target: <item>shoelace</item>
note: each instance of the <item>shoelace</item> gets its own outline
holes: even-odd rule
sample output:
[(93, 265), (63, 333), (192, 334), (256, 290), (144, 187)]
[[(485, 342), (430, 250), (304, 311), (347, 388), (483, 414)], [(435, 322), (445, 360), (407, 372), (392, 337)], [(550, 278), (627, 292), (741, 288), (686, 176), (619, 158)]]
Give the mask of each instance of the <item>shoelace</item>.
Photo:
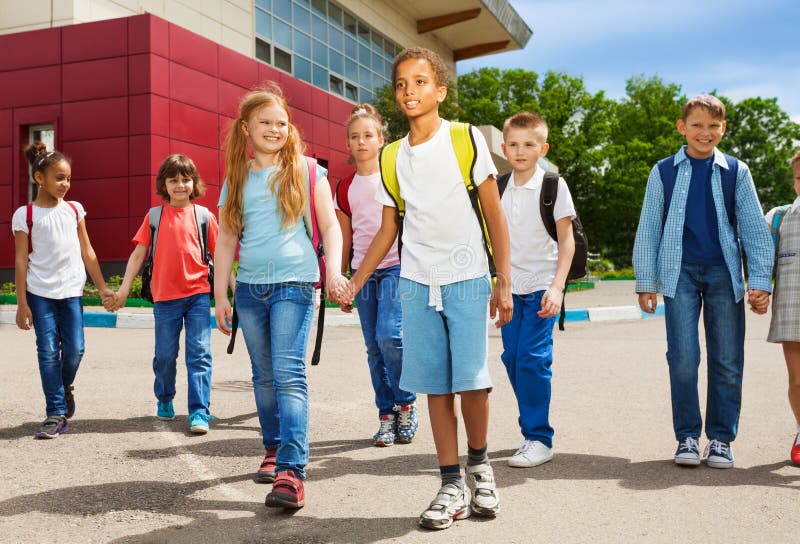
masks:
[(409, 426), (412, 424), (411, 420), (411, 416), (413, 408), (405, 411), (401, 410), (398, 410), (398, 426)]
[(706, 449), (706, 456), (710, 450), (710, 454), (718, 455), (728, 458), (728, 453), (729, 447), (724, 443), (718, 440), (712, 440), (708, 445)]
[(699, 452), (699, 445), (696, 440), (688, 436), (680, 445), (680, 449), (692, 452)]
[(393, 431), (394, 427), (394, 418), (381, 418), (380, 423), (379, 434), (383, 434), (388, 433)]
[(530, 450), (534, 449), (534, 442), (536, 441), (525, 440), (525, 441), (521, 443), (518, 447), (518, 451), (515, 453), (520, 454), (525, 454), (529, 452)]

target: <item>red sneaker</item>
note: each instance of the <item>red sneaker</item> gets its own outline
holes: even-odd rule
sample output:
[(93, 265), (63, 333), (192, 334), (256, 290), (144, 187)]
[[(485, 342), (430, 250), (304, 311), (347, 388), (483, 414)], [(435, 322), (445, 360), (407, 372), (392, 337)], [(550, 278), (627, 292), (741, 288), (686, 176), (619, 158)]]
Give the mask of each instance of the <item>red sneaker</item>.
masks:
[(261, 483), (270, 483), (274, 482), (276, 474), (276, 456), (277, 448), (266, 448), (266, 454), (257, 472), (256, 477), (257, 481)]
[(278, 507), (294, 509), (298, 509), (304, 507), (304, 486), (302, 481), (290, 470), (285, 470), (278, 473), (273, 484), (272, 491), (266, 496), (265, 503), (266, 507)]
[(795, 441), (790, 454), (790, 458), (793, 463), (800, 466), (800, 433), (798, 433), (795, 439)]

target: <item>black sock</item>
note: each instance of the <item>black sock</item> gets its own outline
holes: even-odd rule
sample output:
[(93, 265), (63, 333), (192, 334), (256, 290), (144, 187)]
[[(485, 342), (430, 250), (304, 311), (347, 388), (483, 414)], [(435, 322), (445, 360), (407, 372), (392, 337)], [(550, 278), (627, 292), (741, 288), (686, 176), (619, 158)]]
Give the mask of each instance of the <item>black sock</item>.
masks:
[(488, 448), (488, 444), (479, 449), (474, 449), (468, 445), (468, 454), (467, 465), (471, 466), (488, 463), (489, 459), (487, 453)]
[(463, 489), (464, 485), (462, 478), (459, 463), (454, 465), (450, 465), (440, 466), (440, 471), (442, 486), (449, 484), (453, 484)]

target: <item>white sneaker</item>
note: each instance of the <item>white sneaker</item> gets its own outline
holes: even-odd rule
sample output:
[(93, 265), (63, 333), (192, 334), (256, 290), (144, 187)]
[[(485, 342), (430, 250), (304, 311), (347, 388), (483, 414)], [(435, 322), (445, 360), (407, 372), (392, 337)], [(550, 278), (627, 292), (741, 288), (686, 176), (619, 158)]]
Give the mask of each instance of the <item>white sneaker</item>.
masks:
[(525, 440), (514, 455), (508, 461), (509, 466), (519, 468), (535, 467), (552, 460), (553, 456), (553, 450), (539, 441)]
[(497, 491), (492, 468), (489, 462), (473, 466), (467, 465), (465, 470), (466, 476), (466, 484), (472, 494), (470, 505), (472, 513), (479, 516), (490, 517), (494, 517), (499, 509), (499, 495)]
[(453, 484), (446, 484), (440, 488), (435, 499), (430, 504), (426, 510), (421, 513), (419, 520), (419, 525), (428, 529), (444, 529), (448, 528), (452, 525), (454, 520), (464, 519), (470, 516), (471, 512), (470, 507), (470, 491), (466, 488), (460, 488)]

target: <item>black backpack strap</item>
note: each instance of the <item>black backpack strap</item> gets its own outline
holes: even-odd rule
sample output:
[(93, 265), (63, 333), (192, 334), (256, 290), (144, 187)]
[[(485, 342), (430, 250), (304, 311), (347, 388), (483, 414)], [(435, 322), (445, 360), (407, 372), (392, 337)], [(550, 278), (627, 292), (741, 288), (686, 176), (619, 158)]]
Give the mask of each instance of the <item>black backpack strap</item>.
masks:
[(552, 172), (545, 172), (540, 197), (540, 214), (545, 227), (548, 233), (553, 240), (558, 241), (556, 226), (554, 216), (554, 208), (557, 197), (558, 190), (559, 174)]
[(314, 349), (311, 360), (311, 365), (317, 366), (320, 361), (321, 351), (321, 347), (323, 336), (325, 316), (326, 298), (326, 293), (325, 284), (323, 283), (320, 287), (320, 306), (318, 312), (317, 328)]
[(198, 232), (198, 237), (200, 245), (201, 254), (204, 264), (209, 264), (208, 241), (208, 229), (209, 217), (208, 219), (209, 209), (199, 205), (194, 205), (195, 220)]
[(558, 326), (560, 331), (564, 331), (566, 326), (564, 326), (566, 314), (565, 305), (565, 298), (567, 289), (566, 288), (566, 284), (564, 290), (562, 293), (562, 297), (561, 308), (558, 322)]
[(511, 176), (511, 172), (498, 176), (497, 181), (497, 186), (501, 199), (506, 189)]
[(229, 343), (227, 349), (227, 354), (232, 354), (234, 350), (236, 336), (238, 329), (238, 315), (236, 307), (236, 301), (234, 297), (234, 302), (232, 310), (231, 333)]
[(147, 259), (153, 262), (155, 254), (156, 246), (160, 223), (161, 216), (163, 211), (163, 206), (155, 206), (150, 208), (148, 213), (150, 232), (151, 237), (149, 250)]

